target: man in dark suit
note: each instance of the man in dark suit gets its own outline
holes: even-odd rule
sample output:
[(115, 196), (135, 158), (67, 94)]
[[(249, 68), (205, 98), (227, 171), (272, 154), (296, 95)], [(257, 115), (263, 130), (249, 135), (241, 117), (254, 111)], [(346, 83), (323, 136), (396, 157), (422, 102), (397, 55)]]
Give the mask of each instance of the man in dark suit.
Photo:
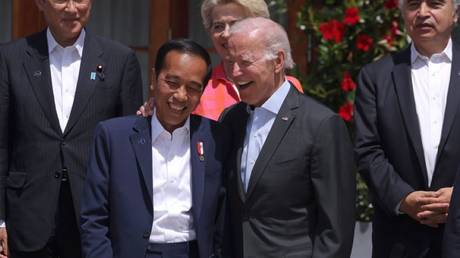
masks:
[(287, 34), (281, 26), (271, 20), (263, 18), (249, 18), (236, 23), (232, 26), (229, 41), (229, 61), (232, 65), (232, 73), (230, 77), (238, 88), (243, 102), (230, 107), (222, 116), (222, 122), (231, 128), (235, 145), (227, 179), (229, 232), (232, 244), (226, 256), (233, 258), (252, 257), (333, 257), (337, 258), (350, 257), (354, 230), (355, 182), (352, 148), (347, 129), (339, 116), (312, 99), (298, 92), (285, 78), (284, 70), (293, 66)]
[(359, 75), (355, 118), (357, 134), (355, 151), (358, 157), (359, 171), (367, 182), (372, 194), (375, 211), (373, 219), (373, 257), (441, 257), (441, 247), (443, 231), (457, 167), (460, 163), (460, 120), (459, 116), (460, 82), (460, 49), (450, 38), (452, 28), (457, 19), (454, 0), (434, 1), (408, 1), (402, 1), (401, 9), (407, 31), (413, 42), (409, 47), (402, 51), (385, 57), (364, 67)]
[(211, 73), (210, 58), (205, 49), (190, 40), (170, 40), (159, 49), (155, 64), (156, 78), (152, 78), (154, 103), (153, 117), (130, 117), (116, 118), (100, 123), (97, 129), (95, 145), (90, 161), (87, 179), (82, 198), (81, 220), (83, 253), (85, 258), (110, 258), (114, 257), (147, 258), (166, 257), (203, 258), (214, 257), (216, 244), (215, 239), (217, 213), (224, 199), (222, 186), (224, 162), (226, 156), (228, 136), (223, 127), (215, 122), (200, 116), (190, 115), (198, 103)]
[(142, 89), (139, 64), (133, 52), (126, 47), (112, 41), (98, 37), (83, 29), (89, 17), (92, 0), (72, 1), (36, 0), (37, 6), (43, 13), (48, 25), (47, 30), (2, 46), (0, 53), (0, 218), (4, 223), (0, 233), (3, 250), (2, 255), (6, 254), (6, 233), (7, 229), (11, 257), (80, 257), (80, 245), (78, 221), (81, 188), (86, 176), (87, 160), (96, 125), (99, 121), (125, 114), (132, 114), (142, 102)]
[(443, 258), (458, 258), (460, 251), (460, 197), (460, 178), (458, 171), (453, 188), (452, 196), (449, 208), (449, 215), (446, 222), (444, 234), (443, 239)]

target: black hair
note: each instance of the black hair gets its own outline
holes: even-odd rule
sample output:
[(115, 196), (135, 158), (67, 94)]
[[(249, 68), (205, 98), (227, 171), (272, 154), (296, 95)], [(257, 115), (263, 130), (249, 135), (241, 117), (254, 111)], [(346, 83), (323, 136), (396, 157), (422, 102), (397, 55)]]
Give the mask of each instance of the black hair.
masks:
[(167, 54), (172, 51), (177, 51), (181, 53), (185, 53), (197, 56), (204, 60), (207, 66), (207, 71), (205, 76), (203, 80), (203, 87), (205, 87), (210, 79), (212, 70), (211, 65), (211, 60), (209, 55), (207, 51), (200, 45), (194, 41), (190, 39), (172, 39), (164, 43), (158, 50), (156, 58), (154, 67), (156, 72), (156, 80), (160, 72), (164, 67), (164, 61)]

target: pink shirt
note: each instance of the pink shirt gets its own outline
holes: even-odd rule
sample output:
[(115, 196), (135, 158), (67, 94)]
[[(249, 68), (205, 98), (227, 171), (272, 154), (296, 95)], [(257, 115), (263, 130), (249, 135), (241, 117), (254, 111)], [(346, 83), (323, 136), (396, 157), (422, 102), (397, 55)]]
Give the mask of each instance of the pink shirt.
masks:
[[(200, 102), (192, 114), (200, 115), (213, 120), (217, 121), (224, 109), (230, 106), (239, 102), (240, 100), (239, 94), (236, 88), (226, 77), (222, 63), (213, 68), (211, 77), (201, 97)], [(302, 87), (300, 83), (296, 78), (289, 76), (285, 77), (293, 84), (296, 89), (303, 93)]]

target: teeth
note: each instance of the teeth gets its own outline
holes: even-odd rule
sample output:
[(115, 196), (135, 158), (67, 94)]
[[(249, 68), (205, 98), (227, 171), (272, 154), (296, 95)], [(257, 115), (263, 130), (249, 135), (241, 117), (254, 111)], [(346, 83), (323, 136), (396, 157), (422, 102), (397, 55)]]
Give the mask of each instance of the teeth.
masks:
[(182, 111), (185, 110), (186, 107), (184, 106), (180, 106), (172, 104), (169, 105), (171, 109), (178, 111)]
[(236, 83), (240, 86), (245, 86), (249, 84), (250, 82), (251, 84), (250, 80), (249, 82), (242, 82)]

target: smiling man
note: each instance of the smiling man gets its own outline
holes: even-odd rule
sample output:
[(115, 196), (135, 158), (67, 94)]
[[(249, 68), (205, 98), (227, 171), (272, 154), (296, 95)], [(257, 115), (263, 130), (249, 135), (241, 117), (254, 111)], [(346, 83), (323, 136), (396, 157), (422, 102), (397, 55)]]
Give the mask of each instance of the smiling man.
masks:
[(164, 44), (158, 51), (155, 66), (156, 75), (152, 79), (152, 94), (155, 99), (153, 117), (126, 117), (113, 119), (100, 123), (96, 131), (95, 145), (91, 156), (86, 184), (83, 192), (81, 220), (83, 257), (88, 258), (111, 258), (115, 257), (144, 258), (178, 257), (189, 258), (205, 258), (214, 257), (217, 244), (215, 240), (217, 212), (222, 203), (224, 191), (221, 187), (229, 136), (222, 125), (200, 116), (190, 115), (198, 103), (210, 75), (210, 59), (205, 49), (190, 40), (173, 40)]
[(261, 257), (270, 258), (290, 257), (341, 258), (350, 256), (354, 229), (355, 183), (352, 148), (348, 132), (341, 118), (324, 106), (296, 90), (285, 78), (285, 70), (293, 67), (289, 42), (285, 30), (278, 24), (266, 18), (249, 18), (235, 23), (230, 29), (229, 48), (229, 61), (232, 66), (231, 78), (239, 90), (242, 102), (231, 107), (225, 111), (221, 120), (232, 129), (234, 146), (227, 175), (230, 225), (226, 232), (233, 244), (226, 253), (228, 257), (243, 258)]
[(7, 255), (9, 245), (11, 258), (37, 258), (48, 257), (81, 258), (78, 222), (81, 190), (86, 174), (88, 154), (96, 125), (99, 121), (122, 115), (132, 114), (142, 101), (142, 88), (140, 68), (134, 52), (118, 43), (99, 37), (84, 29), (90, 15), (92, 0), (35, 0), (37, 6), (43, 14), (48, 26), (44, 31), (3, 45), (0, 50), (0, 221), (1, 258)]
[(451, 39), (451, 31), (457, 20), (455, 0), (400, 0), (400, 6), (406, 29), (413, 43), (403, 51), (387, 56), (364, 67), (359, 75), (355, 117), (356, 127), (356, 144), (355, 149), (358, 158), (359, 170), (372, 192), (375, 211), (373, 222), (373, 258), (402, 257), (440, 258), (444, 226), (448, 212), (456, 170), (460, 163), (460, 119), (458, 115), (460, 92), (460, 49)]

